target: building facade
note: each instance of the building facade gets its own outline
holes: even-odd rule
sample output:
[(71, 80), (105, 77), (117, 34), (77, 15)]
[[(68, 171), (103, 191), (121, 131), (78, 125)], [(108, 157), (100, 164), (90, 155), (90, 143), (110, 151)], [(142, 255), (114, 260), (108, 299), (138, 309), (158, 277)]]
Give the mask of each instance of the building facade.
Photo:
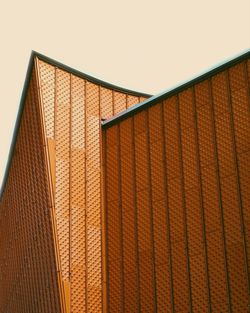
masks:
[(245, 54), (200, 77), (166, 93), (153, 97), (113, 86), (76, 71), (37, 53), (32, 53), (9, 160), (1, 193), (0, 214), (0, 313), (30, 312), (67, 313), (94, 312), (249, 312), (250, 231), (249, 163), (250, 149), (250, 101), (249, 97), (250, 53)]

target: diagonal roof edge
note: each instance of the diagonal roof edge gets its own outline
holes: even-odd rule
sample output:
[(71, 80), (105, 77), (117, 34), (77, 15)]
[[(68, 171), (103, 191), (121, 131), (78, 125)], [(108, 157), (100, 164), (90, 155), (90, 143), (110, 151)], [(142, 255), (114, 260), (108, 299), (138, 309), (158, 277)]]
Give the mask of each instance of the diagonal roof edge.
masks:
[(146, 108), (158, 103), (177, 93), (218, 73), (246, 59), (250, 58), (250, 49), (248, 51), (207, 72), (172, 89), (159, 94), (155, 96), (150, 96), (150, 95), (137, 92), (116, 86), (95, 78), (50, 58), (35, 51), (31, 52), (29, 63), (23, 88), (18, 112), (11, 143), (4, 175), (3, 178), (0, 191), (0, 202), (4, 191), (8, 176), (15, 147), (18, 132), (20, 124), (25, 101), (35, 57), (37, 57), (41, 60), (73, 74), (79, 77), (100, 85), (104, 87), (138, 96), (149, 97), (148, 99), (138, 104), (131, 107), (117, 115), (101, 123), (103, 128), (107, 128)]
[(139, 97), (151, 97), (151, 95), (134, 91), (111, 84), (88, 75), (68, 66), (48, 57), (33, 50), (32, 49), (29, 61), (25, 79), (18, 111), (13, 133), (11, 143), (4, 174), (2, 182), (0, 190), (0, 203), (2, 198), (8, 177), (12, 161), (12, 158), (14, 154), (17, 137), (21, 121), (23, 111), (30, 80), (35, 58), (36, 57), (41, 60), (56, 67), (66, 71), (74, 75), (89, 81), (96, 84), (100, 85), (106, 88), (125, 93)]
[(18, 133), (21, 122), (22, 115), (26, 98), (27, 93), (31, 77), (33, 67), (34, 63), (34, 51), (32, 51), (30, 57), (27, 70), (23, 88), (19, 107), (13, 133), (9, 152), (6, 166), (2, 182), (0, 192), (0, 203), (5, 188), (11, 165), (13, 154), (14, 156), (15, 147)]
[(57, 61), (46, 56), (35, 51), (33, 51), (34, 55), (34, 57), (36, 57), (41, 60), (56, 67), (66, 71), (76, 76), (89, 81), (90, 82), (100, 85), (103, 87), (116, 91), (125, 93), (139, 97), (151, 97), (152, 95), (132, 90), (117, 86), (112, 84), (96, 78), (92, 76), (77, 70), (64, 64)]
[(102, 129), (108, 128), (121, 121), (139, 112), (160, 102), (196, 84), (201, 82), (226, 69), (242, 61), (250, 58), (250, 50), (241, 54), (218, 66), (213, 67), (212, 69), (192, 79), (180, 84), (176, 87), (172, 88), (157, 95), (151, 97), (129, 108), (110, 118), (102, 122)]

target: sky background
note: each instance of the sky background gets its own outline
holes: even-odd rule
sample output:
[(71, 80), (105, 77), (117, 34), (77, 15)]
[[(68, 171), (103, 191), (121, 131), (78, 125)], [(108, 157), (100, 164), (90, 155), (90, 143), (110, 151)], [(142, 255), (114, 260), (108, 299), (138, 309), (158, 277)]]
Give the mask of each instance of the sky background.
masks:
[(170, 89), (207, 71), (212, 68), (233, 58), (247, 51), (250, 47), (250, 0), (212, 0), (208, 1), (198, 0), (181, 1), (157, 0), (130, 0), (122, 1), (116, 0), (62, 1), (54, 0), (33, 1), (23, 0), (21, 1), (1, 1), (0, 8), (0, 66), (1, 70), (0, 77), (0, 187), (4, 173), (24, 82), (31, 50), (37, 51), (63, 63), (95, 77), (119, 86), (147, 93), (154, 94)]

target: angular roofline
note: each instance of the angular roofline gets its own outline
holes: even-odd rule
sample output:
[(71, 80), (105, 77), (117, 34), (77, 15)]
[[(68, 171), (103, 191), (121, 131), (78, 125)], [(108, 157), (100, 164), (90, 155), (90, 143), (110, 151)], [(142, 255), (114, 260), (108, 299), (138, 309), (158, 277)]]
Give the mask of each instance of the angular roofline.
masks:
[(192, 86), (205, 80), (226, 69), (234, 65), (250, 58), (250, 49), (248, 51), (226, 62), (221, 65), (217, 66), (206, 72), (194, 78), (183, 83), (172, 89), (163, 92), (157, 95), (151, 97), (133, 106), (102, 122), (102, 129), (108, 128), (121, 121), (145, 109), (163, 101), (172, 96)]
[(11, 165), (13, 156), (14, 154), (17, 137), (20, 125), (25, 102), (28, 88), (29, 86), (30, 81), (33, 67), (34, 63), (34, 53), (32, 50), (31, 55), (29, 61), (23, 88), (21, 96), (20, 104), (18, 110), (17, 116), (12, 137), (11, 143), (6, 166), (2, 182), (0, 192), (0, 202), (4, 191), (8, 177)]
[(138, 92), (120, 87), (106, 82), (93, 77), (87, 74), (81, 72), (77, 70), (59, 62), (48, 57), (44, 55), (32, 50), (30, 57), (25, 79), (18, 111), (13, 133), (9, 152), (0, 191), (0, 202), (4, 192), (10, 169), (15, 149), (16, 142), (19, 129), (21, 121), (23, 111), (28, 89), (34, 63), (36, 56), (40, 60), (52, 65), (58, 68), (66, 71), (76, 76), (102, 86), (106, 88), (125, 93), (139, 97), (151, 97), (151, 95), (144, 93)]
[(43, 61), (56, 67), (66, 71), (78, 77), (89, 81), (90, 82), (100, 85), (105, 88), (114, 90), (120, 92), (129, 94), (134, 96), (141, 97), (151, 97), (152, 95), (132, 90), (117, 86), (99, 79), (75, 69), (71, 67), (61, 63), (42, 54), (35, 51), (32, 51), (33, 55), (33, 57), (36, 57), (42, 61)]
[(246, 59), (250, 58), (250, 49), (248, 51), (233, 59), (219, 66), (218, 66), (207, 72), (170, 90), (165, 91), (155, 96), (151, 96), (147, 94), (141, 93), (116, 86), (95, 78), (50, 58), (35, 51), (32, 51), (29, 62), (19, 107), (11, 143), (4, 175), (3, 178), (0, 191), (0, 200), (1, 200), (6, 184), (15, 148), (17, 137), (22, 115), (33, 66), (35, 57), (54, 66), (79, 77), (107, 88), (137, 96), (150, 97), (144, 101), (131, 107), (117, 115), (102, 122), (102, 127), (107, 128), (137, 113), (174, 95), (198, 83), (203, 81), (212, 76)]

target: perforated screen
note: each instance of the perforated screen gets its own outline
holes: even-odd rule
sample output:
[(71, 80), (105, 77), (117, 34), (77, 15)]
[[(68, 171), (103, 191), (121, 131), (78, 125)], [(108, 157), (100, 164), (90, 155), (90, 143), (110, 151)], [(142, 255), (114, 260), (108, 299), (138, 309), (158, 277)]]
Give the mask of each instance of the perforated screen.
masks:
[(169, 97), (156, 104), (115, 123), (105, 126), (103, 137), (107, 269), (107, 293), (108, 312), (248, 312), (250, 237), (249, 215), (250, 211), (249, 193), (250, 120), (249, 107), (249, 61), (244, 61)]

